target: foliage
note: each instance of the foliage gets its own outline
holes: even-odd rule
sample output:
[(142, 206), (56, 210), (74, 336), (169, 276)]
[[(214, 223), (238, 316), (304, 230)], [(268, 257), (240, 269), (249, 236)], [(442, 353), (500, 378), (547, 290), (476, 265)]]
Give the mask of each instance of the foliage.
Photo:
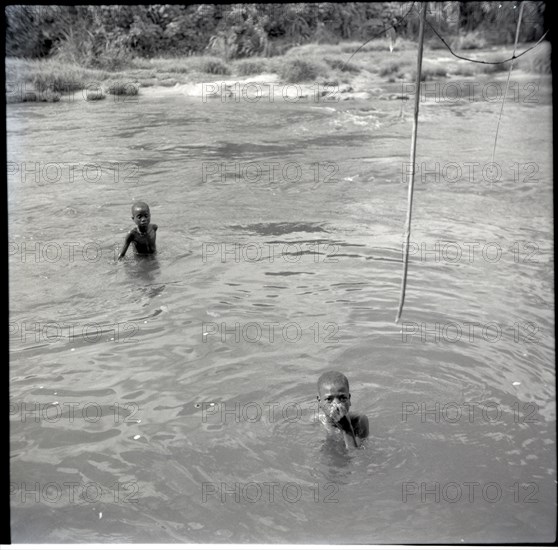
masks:
[(538, 48), (524, 55), (517, 60), (518, 68), (531, 73), (540, 74), (551, 74), (551, 47), (549, 43), (543, 42)]
[(300, 82), (314, 80), (321, 73), (321, 67), (316, 63), (300, 58), (287, 58), (281, 66), (279, 72), (281, 79), (290, 82)]
[(204, 57), (206, 58), (201, 58), (199, 63), (197, 64), (196, 68), (201, 72), (218, 75), (226, 75), (230, 73), (229, 67), (222, 61), (218, 58)]
[[(334, 44), (341, 40), (361, 42), (377, 37), (383, 48), (387, 48), (386, 26), (396, 25), (390, 32), (397, 45), (405, 38), (416, 39), (418, 28), (418, 12), (412, 2), (326, 2), (304, 3), (128, 5), (56, 5), (50, 6), (12, 5), (6, 6), (6, 55), (33, 58), (52, 56), (88, 67), (117, 70), (133, 57), (188, 56), (205, 52), (217, 55), (225, 60), (284, 53), (286, 48), (309, 43)], [(429, 20), (445, 38), (464, 48), (491, 43), (510, 43), (513, 39), (517, 20), (519, 1), (498, 2), (469, 1), (465, 2), (427, 2)], [(524, 4), (524, 24), (521, 28), (520, 41), (534, 41), (542, 35), (545, 24), (545, 2), (527, 0)], [(428, 27), (427, 40), (435, 36)]]
[(327, 65), (333, 69), (340, 70), (343, 72), (357, 73), (361, 72), (360, 71), (359, 67), (351, 63), (347, 63), (346, 59), (325, 57), (324, 60)]
[(401, 65), (402, 65), (400, 60), (388, 60), (384, 62), (379, 66), (379, 75), (383, 77), (395, 74), (400, 73), (401, 69)]
[(242, 60), (236, 63), (234, 72), (237, 74), (242, 76), (256, 74), (260, 74), (266, 72), (267, 68), (267, 64), (263, 60), (253, 59), (248, 60)]
[(470, 50), (484, 48), (486, 45), (486, 41), (484, 37), (479, 31), (467, 32), (469, 33), (462, 34), (453, 39), (450, 44), (453, 50)]
[(138, 95), (139, 89), (138, 85), (128, 81), (122, 81), (118, 82), (113, 82), (108, 84), (106, 88), (106, 92), (110, 94), (119, 96), (123, 95), (128, 96), (133, 96)]

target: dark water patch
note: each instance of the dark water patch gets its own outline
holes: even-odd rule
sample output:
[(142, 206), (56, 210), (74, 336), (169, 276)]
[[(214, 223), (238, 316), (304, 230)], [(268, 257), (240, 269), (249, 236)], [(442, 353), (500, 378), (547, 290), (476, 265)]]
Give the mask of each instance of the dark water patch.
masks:
[[(57, 386), (57, 395), (53, 397), (76, 397), (82, 396), (87, 397), (87, 396), (100, 397), (108, 396), (113, 394), (116, 392), (114, 390), (109, 388), (105, 389), (95, 389), (89, 388), (86, 390), (81, 391), (73, 390), (62, 389)], [(45, 395), (53, 398), (52, 389), (38, 389), (32, 392), (33, 395)], [(70, 374), (69, 370), (66, 374)]]
[(290, 153), (293, 151), (292, 144), (288, 143), (284, 145), (257, 143), (218, 142), (212, 146), (217, 155), (224, 159), (237, 157), (238, 156), (248, 156), (253, 158), (256, 153), (263, 153), (267, 156), (273, 156), (273, 153), (281, 154)]
[(366, 260), (383, 261), (388, 262), (403, 263), (403, 259), (401, 258), (392, 258), (381, 256), (366, 256), (365, 258)]
[(301, 272), (296, 271), (298, 272), (266, 272), (263, 274), (267, 275), (276, 276), (287, 276), (304, 274), (307, 275), (314, 275), (314, 273), (312, 272), (307, 272), (299, 271)]
[(316, 232), (329, 232), (324, 228), (324, 224), (314, 224), (307, 222), (274, 222), (270, 223), (259, 223), (242, 226), (243, 225), (236, 225), (228, 226), (233, 230), (247, 232), (264, 236), (273, 235), (281, 235), (302, 232), (307, 232), (311, 233)]
[[(316, 137), (307, 137), (298, 140), (299, 146), (302, 147), (307, 147), (310, 145), (315, 145), (321, 147), (347, 146), (356, 143), (363, 144), (369, 142), (373, 136), (368, 134), (348, 134), (334, 133), (336, 134)], [(399, 136), (392, 136), (393, 139), (401, 139)], [(381, 136), (383, 139), (388, 136)], [(376, 140), (379, 136), (374, 136)]]
[[(328, 239), (306, 239), (302, 240), (292, 241), (280, 240), (266, 241), (265, 244), (281, 244), (285, 245), (300, 244), (310, 245), (308, 246), (323, 244), (328, 245), (351, 246), (367, 246), (360, 244), (354, 244), (348, 243), (344, 241), (340, 241)], [(329, 231), (322, 229), (320, 230), (324, 231), (329, 232)]]

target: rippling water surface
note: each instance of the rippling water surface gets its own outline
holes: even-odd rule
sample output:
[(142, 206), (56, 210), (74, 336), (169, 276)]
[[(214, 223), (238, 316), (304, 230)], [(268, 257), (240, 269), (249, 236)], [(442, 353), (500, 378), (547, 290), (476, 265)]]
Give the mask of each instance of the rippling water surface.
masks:
[[(421, 167), (416, 187), (407, 299), (401, 326), (394, 325), (401, 274), (401, 247), (406, 207), (406, 185), (401, 182), (402, 164), (407, 162), (411, 127), (411, 102), (387, 101), (221, 103), (148, 90), (135, 102), (66, 102), (7, 106), (9, 181), (12, 532), (14, 542), (386, 542), (532, 542), (553, 540), (556, 507), (552, 164), (551, 104), (543, 81), (538, 104), (508, 102), (503, 116), (496, 158), (503, 170), (500, 181), (490, 184), (481, 171), (490, 160), (499, 102), (422, 103), (417, 156)], [(372, 431), (364, 449), (347, 451), (313, 422), (317, 377), (326, 369), (343, 370), (351, 382), (353, 409), (368, 414)], [(137, 261), (131, 252), (118, 264), (114, 255), (130, 225), (130, 203), (145, 199), (159, 228), (157, 258)], [(464, 163), (478, 163), (474, 178), (468, 178)], [(439, 162), (442, 179), (429, 171)]]

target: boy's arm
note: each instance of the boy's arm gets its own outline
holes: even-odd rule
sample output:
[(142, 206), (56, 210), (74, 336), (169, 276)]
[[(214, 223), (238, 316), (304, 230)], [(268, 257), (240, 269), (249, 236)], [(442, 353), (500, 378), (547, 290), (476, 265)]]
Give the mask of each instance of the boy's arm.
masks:
[(133, 230), (127, 234), (127, 235), (122, 249), (118, 257), (118, 261), (119, 260), (123, 257), (124, 257), (130, 244), (133, 240)]
[(348, 415), (346, 415), (339, 420), (336, 424), (341, 430), (343, 434), (344, 440), (347, 448), (358, 447), (360, 443), (356, 436), (356, 433), (354, 429), (353, 424), (354, 418)]
[[(339, 422), (347, 448), (360, 447), (362, 439), (368, 437), (369, 431), (369, 425), (368, 418), (364, 415), (356, 415), (354, 416), (348, 416), (344, 418)], [(353, 437), (353, 432), (354, 434), (354, 440)]]
[(364, 438), (368, 437), (369, 433), (369, 421), (366, 415), (360, 415), (356, 418), (356, 422), (354, 427), (355, 435), (360, 438)]

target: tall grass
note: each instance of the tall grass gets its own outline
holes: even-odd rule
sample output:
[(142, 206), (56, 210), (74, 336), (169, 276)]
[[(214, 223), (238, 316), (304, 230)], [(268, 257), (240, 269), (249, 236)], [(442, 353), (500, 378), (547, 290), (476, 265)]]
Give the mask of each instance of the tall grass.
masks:
[(233, 73), (243, 76), (265, 73), (268, 69), (268, 63), (261, 59), (244, 59), (246, 60), (237, 61), (233, 66)]
[(128, 81), (115, 81), (107, 84), (106, 89), (107, 93), (112, 95), (123, 96), (134, 96), (138, 95), (139, 89), (139, 84)]
[(220, 58), (208, 56), (201, 56), (199, 57), (194, 57), (190, 58), (191, 60), (193, 70), (203, 73), (218, 75), (227, 75), (231, 73), (229, 66), (223, 61)]
[(134, 68), (149, 71), (151, 75), (151, 78), (156, 78), (158, 72), (163, 72), (184, 74), (192, 71), (192, 57), (172, 58), (152, 58), (150, 59), (137, 57), (130, 60), (130, 66)]
[(80, 66), (62, 62), (56, 59), (40, 60), (34, 60), (6, 58), (6, 81), (30, 86), (39, 91), (51, 90), (56, 92), (65, 93), (86, 88), (93, 82), (99, 82), (104, 80), (111, 74), (102, 70), (88, 69)]
[(551, 74), (551, 44), (544, 40), (538, 47), (519, 58), (516, 62), (518, 68), (527, 72), (538, 74)]
[(279, 74), (281, 79), (287, 82), (301, 82), (314, 80), (320, 75), (324, 75), (324, 67), (316, 62), (296, 57), (285, 59), (280, 68)]
[(343, 72), (358, 73), (360, 72), (360, 68), (353, 64), (347, 61), (348, 57), (346, 59), (338, 58), (324, 57), (324, 62), (331, 68), (335, 70), (339, 70)]
[[(424, 62), (421, 69), (421, 82), (424, 81), (433, 80), (439, 77), (443, 77), (447, 76), (447, 70), (445, 67), (432, 63)], [(416, 80), (416, 68), (411, 71), (410, 76), (412, 80)]]
[[(391, 53), (384, 51), (388, 46), (387, 40), (377, 40), (365, 46), (365, 50), (354, 56), (350, 63), (346, 62), (359, 43), (345, 43), (336, 45), (309, 44), (291, 49), (286, 55), (268, 58), (256, 57), (230, 61), (225, 61), (218, 57), (205, 55), (147, 59), (138, 57), (129, 59), (125, 70), (119, 71), (97, 68), (89, 68), (79, 63), (64, 60), (62, 55), (47, 59), (27, 59), (5, 58), (6, 102), (27, 101), (56, 101), (62, 94), (84, 89), (102, 91), (91, 95), (91, 99), (102, 98), (105, 93), (137, 95), (139, 86), (171, 86), (177, 83), (206, 81), (209, 75), (227, 75), (232, 74), (244, 76), (270, 72), (278, 74), (280, 79), (287, 82), (335, 81), (353, 84), (353, 75), (362, 74), (368, 79), (367, 70), (393, 82), (396, 78), (413, 78), (416, 55), (416, 45), (411, 49), (395, 50)], [(427, 58), (423, 67), (423, 81), (446, 76), (448, 69), (465, 76), (506, 72), (510, 64), (485, 65), (459, 61), (441, 64)], [(549, 74), (551, 70), (550, 58), (551, 48), (549, 42), (544, 42), (536, 48), (518, 59), (514, 68), (537, 74)], [(475, 54), (480, 58), (489, 59), (509, 57), (508, 46), (497, 53), (493, 51)]]
[[(361, 42), (355, 42), (343, 43), (340, 47), (342, 52), (352, 54), (358, 50), (357, 56), (362, 52), (390, 51), (390, 40), (386, 37), (384, 38), (376, 38), (364, 44)], [(397, 38), (394, 45), (394, 51), (401, 50), (416, 49), (417, 45), (415, 41), (403, 38)]]
[(478, 49), (486, 47), (487, 43), (486, 39), (478, 32), (473, 31), (458, 36), (454, 38), (450, 41), (450, 45), (454, 51), (457, 50), (469, 50)]
[(378, 68), (378, 72), (380, 76), (384, 77), (393, 75), (401, 72), (403, 67), (402, 63), (398, 61), (390, 59), (382, 63)]
[(483, 73), (488, 74), (492, 74), (501, 72), (505, 72), (509, 71), (510, 62), (504, 62), (506, 63), (490, 64), (483, 64), (481, 69)]

